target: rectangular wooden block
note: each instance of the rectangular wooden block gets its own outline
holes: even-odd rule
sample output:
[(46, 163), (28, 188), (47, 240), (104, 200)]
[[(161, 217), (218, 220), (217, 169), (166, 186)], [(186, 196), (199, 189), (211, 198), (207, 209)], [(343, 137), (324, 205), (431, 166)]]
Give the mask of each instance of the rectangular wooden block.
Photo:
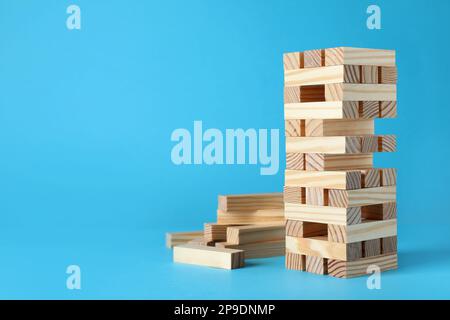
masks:
[(327, 241), (327, 237), (325, 236), (306, 238), (299, 238), (288, 236), (286, 236), (286, 251), (309, 256), (314, 256), (324, 258), (335, 259), (347, 261), (351, 261), (359, 259), (362, 257), (362, 243), (347, 243), (349, 244), (332, 242)]
[(263, 210), (245, 211), (227, 211), (217, 210), (217, 224), (234, 225), (261, 224), (270, 224), (278, 222), (284, 222), (284, 209), (261, 209)]
[(311, 273), (322, 275), (327, 275), (328, 273), (328, 259), (320, 257), (314, 256), (306, 256), (305, 261), (305, 271)]
[(396, 84), (397, 82), (397, 69), (394, 65), (393, 67), (379, 67), (379, 72), (378, 70), (379, 76), (379, 83), (390, 84)]
[(390, 203), (385, 203), (381, 204), (366, 206), (362, 207), (362, 218), (372, 220), (385, 220), (396, 219), (397, 217), (397, 207), (396, 202), (388, 202)]
[(300, 237), (301, 238), (306, 237), (327, 236), (327, 224), (307, 222), (296, 220), (286, 220), (286, 236)]
[(232, 249), (236, 249), (243, 250), (245, 255), (245, 259), (249, 259), (264, 258), (278, 256), (284, 256), (286, 251), (285, 246), (285, 239), (281, 240), (269, 241), (252, 243), (242, 244), (231, 244), (224, 242), (217, 242), (216, 247)]
[(297, 170), (304, 170), (305, 168), (305, 154), (301, 153), (287, 153), (286, 156), (286, 169)]
[(381, 239), (382, 254), (388, 254), (397, 253), (397, 236), (390, 236), (392, 237), (388, 237)]
[(395, 50), (373, 49), (362, 48), (342, 47), (333, 48), (325, 49), (325, 66), (340, 65), (346, 64), (351, 65), (361, 65), (384, 66), (392, 67), (395, 66)]
[(377, 84), (379, 79), (378, 67), (376, 66), (361, 66), (361, 83), (372, 84)]
[(290, 203), (294, 203), (305, 204), (306, 202), (306, 191), (304, 187), (300, 187), (284, 186), (284, 202)]
[(387, 186), (385, 187), (367, 188), (351, 190), (347, 190), (329, 189), (329, 205), (333, 207), (346, 207), (365, 206), (384, 203), (396, 201), (396, 186)]
[(320, 66), (324, 65), (324, 52), (321, 52), (323, 51), (319, 49), (315, 49), (313, 50), (309, 50), (305, 51), (300, 54), (301, 63), (301, 67), (304, 68), (320, 67)]
[(382, 118), (396, 118), (397, 116), (397, 102), (395, 101), (381, 101), (380, 104), (380, 115), (378, 115)]
[[(292, 87), (290, 88), (285, 88), (285, 98), (284, 113), (285, 119), (359, 119), (359, 103), (356, 101), (342, 101), (320, 102), (300, 102), (300, 89), (297, 87)], [(376, 116), (378, 118), (378, 112)]]
[(382, 255), (373, 257), (365, 258), (360, 259), (355, 261), (341, 261), (332, 259), (328, 260), (328, 274), (334, 277), (341, 278), (350, 278), (360, 276), (368, 276), (368, 266), (375, 265), (379, 267), (381, 271), (385, 271), (395, 269), (397, 269), (398, 263), (398, 259), (396, 254), (392, 254), (390, 255)]
[(362, 119), (372, 119), (376, 118), (381, 117), (380, 112), (380, 102), (378, 101), (360, 101), (359, 104), (359, 118)]
[(363, 220), (361, 223), (347, 226), (330, 224), (328, 226), (328, 240), (333, 242), (344, 243), (350, 243), (378, 239), (397, 235), (397, 219), (392, 219), (390, 220), (378, 220), (380, 221)]
[(323, 206), (312, 206), (299, 204), (285, 203), (285, 217), (289, 220), (296, 220), (319, 223), (328, 224), (349, 225), (361, 223), (361, 207), (345, 208)]
[(227, 228), (231, 225), (227, 225), (212, 223), (205, 223), (204, 226), (204, 237), (206, 242), (226, 241), (227, 232)]
[(187, 232), (176, 232), (166, 233), (166, 246), (167, 248), (171, 248), (177, 245), (183, 244), (188, 242), (194, 239), (203, 237), (203, 231), (191, 231)]
[(252, 225), (242, 226), (228, 227), (227, 229), (226, 242), (229, 244), (246, 244), (250, 243), (263, 242), (284, 240), (285, 232), (285, 222), (279, 222), (281, 223), (266, 225)]
[(240, 250), (220, 248), (187, 244), (175, 246), (173, 250), (173, 258), (174, 262), (206, 266), (227, 269), (232, 269), (239, 268), (244, 266), (244, 251)]
[(385, 169), (380, 169), (380, 182), (382, 186), (391, 186), (396, 185), (397, 179), (397, 173), (395, 168), (387, 168)]
[(304, 188), (306, 189), (306, 205), (324, 206), (328, 205), (328, 190), (323, 188), (313, 187)]
[(384, 135), (378, 137), (379, 141), (378, 139), (379, 152), (395, 152), (396, 150), (396, 136), (394, 135)]
[(368, 169), (373, 167), (373, 155), (369, 153), (367, 154), (329, 154), (311, 153), (309, 154), (305, 154), (305, 169), (308, 170), (324, 171), (343, 170), (349, 170)]
[(361, 75), (360, 66), (352, 65), (337, 65), (339, 66), (317, 67), (292, 70), (285, 70), (284, 77), (284, 84), (288, 87), (294, 86), (315, 85), (319, 85), (333, 83), (361, 83)]
[[(369, 135), (373, 135), (375, 130), (374, 127), (374, 120), (347, 120), (308, 120), (304, 121), (304, 135), (296, 135), (299, 136), (313, 136), (317, 137), (328, 136), (348, 136)], [(288, 121), (294, 121), (293, 119)]]
[[(396, 85), (390, 84), (360, 84), (338, 83), (336, 84), (324, 84), (324, 98), (320, 97), (319, 100), (312, 100), (315, 101), (397, 101)], [(305, 87), (300, 87), (301, 94)]]
[(305, 121), (303, 120), (285, 120), (285, 136), (293, 137), (298, 136), (304, 136), (305, 134)]
[(286, 269), (290, 270), (305, 271), (306, 265), (306, 257), (303, 255), (298, 254), (289, 252), (286, 252), (285, 259), (285, 265)]
[(229, 195), (218, 195), (218, 209), (224, 211), (251, 211), (265, 209), (279, 209), (283, 208), (283, 193), (264, 193), (260, 194), (251, 194)]
[(374, 239), (370, 240), (364, 241), (362, 243), (363, 256), (364, 258), (378, 256), (381, 254), (381, 239)]
[(299, 69), (300, 67), (300, 53), (298, 52), (292, 52), (290, 53), (285, 53), (283, 56), (284, 70), (292, 70)]
[(360, 171), (362, 172), (362, 176), (361, 180), (362, 188), (367, 188), (380, 187), (381, 185), (381, 178), (380, 169), (373, 168), (371, 169), (367, 169)]
[(295, 170), (285, 170), (285, 186), (316, 187), (325, 188), (342, 189), (344, 190), (361, 188), (361, 171), (317, 171)]

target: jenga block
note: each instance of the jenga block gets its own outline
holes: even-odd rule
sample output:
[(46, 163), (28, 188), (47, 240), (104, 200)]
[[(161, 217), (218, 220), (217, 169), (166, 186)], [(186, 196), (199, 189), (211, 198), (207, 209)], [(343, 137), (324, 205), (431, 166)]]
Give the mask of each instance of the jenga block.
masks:
[[(334, 84), (324, 84), (324, 97), (315, 98), (314, 100), (309, 100), (309, 102), (316, 101), (363, 101), (361, 100), (370, 101), (386, 101), (384, 100), (396, 101), (396, 85), (388, 84), (359, 84), (339, 83)], [(315, 88), (318, 93), (320, 88)], [(302, 98), (300, 102), (303, 102)]]
[(227, 230), (226, 242), (229, 244), (246, 244), (258, 242), (264, 242), (284, 240), (285, 232), (285, 223), (283, 222), (267, 225), (257, 225), (235, 226), (228, 227)]
[(195, 239), (204, 237), (203, 236), (203, 231), (192, 231), (188, 232), (178, 232), (166, 233), (166, 246), (167, 248), (171, 248), (177, 245), (183, 244)]
[(286, 252), (285, 261), (285, 263), (286, 269), (291, 270), (305, 271), (306, 263), (305, 257), (304, 255), (296, 254), (297, 253)]
[(397, 180), (396, 176), (397, 176), (395, 168), (388, 168), (384, 169), (380, 169), (380, 175), (381, 185), (384, 186), (389, 186), (396, 185), (396, 180)]
[(373, 239), (371, 240), (367, 240), (362, 242), (362, 246), (363, 256), (364, 258), (378, 256), (381, 254), (381, 239)]
[(376, 221), (364, 220), (359, 224), (349, 225), (349, 226), (329, 224), (328, 227), (328, 240), (333, 242), (346, 243), (350, 243), (378, 239), (385, 237), (393, 236), (397, 235), (397, 222), (395, 218), (391, 220), (384, 220)]
[(300, 55), (303, 56), (303, 68), (321, 67), (324, 59), (324, 56), (322, 59), (322, 55), (324, 55), (324, 51), (323, 53), (321, 49), (317, 49), (313, 50), (309, 50), (305, 51)]
[(286, 236), (286, 246), (287, 252), (292, 252), (309, 256), (313, 256), (325, 258), (342, 260), (347, 261), (351, 261), (359, 259), (362, 257), (362, 246), (361, 242), (355, 243), (347, 243), (349, 244), (332, 242), (327, 241), (327, 237), (323, 236), (306, 238), (301, 238)]
[(300, 53), (298, 52), (292, 52), (290, 53), (286, 53), (283, 55), (284, 69), (285, 70), (291, 70), (300, 69)]
[(396, 136), (394, 135), (385, 135), (381, 136), (378, 136), (378, 147), (379, 147), (378, 151), (381, 152), (395, 152), (396, 150)]
[[(290, 88), (285, 88), (285, 96), (287, 93), (287, 101), (285, 98), (284, 113), (285, 119), (355, 119), (359, 118), (359, 104), (355, 101), (342, 101), (320, 102), (300, 102), (300, 91), (298, 87), (297, 90)], [(298, 92), (298, 100), (296, 95), (294, 94)], [(378, 117), (378, 112), (375, 116)]]
[(362, 48), (340, 47), (335, 48), (325, 49), (325, 66), (340, 65), (346, 64), (351, 65), (362, 65), (385, 66), (395, 66), (395, 50), (370, 49)]
[(362, 178), (361, 180), (362, 188), (366, 188), (379, 187), (381, 186), (380, 171), (380, 169), (376, 169), (372, 168), (373, 169), (366, 169), (361, 171), (362, 173)]
[(327, 235), (327, 225), (325, 224), (308, 222), (296, 220), (286, 220), (286, 235), (296, 237), (310, 237), (323, 236)]
[(289, 203), (285, 203), (285, 215), (286, 219), (328, 224), (349, 225), (357, 224), (361, 223), (361, 207), (345, 208), (322, 206), (313, 206)]
[(365, 136), (361, 138), (361, 152), (364, 153), (368, 153), (373, 152), (379, 148), (378, 141), (379, 137), (377, 136)]
[(205, 223), (204, 226), (204, 237), (206, 242), (226, 241), (227, 231), (227, 227), (230, 225), (221, 225), (213, 223)]
[(310, 154), (305, 154), (305, 163), (306, 165), (304, 169), (309, 170), (323, 171), (326, 170), (332, 171), (333, 170), (349, 170), (368, 169), (373, 167), (373, 155), (369, 153), (370, 154), (328, 154), (312, 153)]
[(270, 224), (285, 221), (283, 209), (261, 209), (263, 210), (245, 211), (227, 211), (217, 210), (217, 224), (234, 225), (262, 224)]
[(397, 236), (392, 236), (390, 237), (382, 238), (381, 241), (382, 253), (385, 254), (397, 253)]
[(279, 240), (259, 242), (243, 244), (230, 244), (226, 242), (217, 242), (215, 245), (220, 248), (224, 248), (242, 250), (245, 252), (245, 259), (265, 258), (269, 257), (280, 256), (285, 256), (285, 243), (284, 238), (283, 240)]
[(396, 84), (397, 82), (397, 69), (394, 65), (393, 67), (379, 67), (379, 83), (386, 84)]
[(226, 269), (232, 269), (239, 268), (244, 266), (244, 251), (240, 250), (220, 248), (187, 244), (175, 246), (173, 250), (173, 258), (174, 262), (207, 266)]
[(285, 186), (316, 187), (338, 189), (356, 189), (361, 188), (361, 171), (323, 171), (289, 170), (285, 170)]
[(191, 244), (205, 246), (214, 246), (215, 244), (214, 242), (210, 242), (206, 241), (202, 232), (202, 236), (198, 238), (195, 238), (185, 243), (187, 244)]
[(362, 66), (361, 69), (361, 83), (370, 84), (377, 84), (378, 82), (379, 77), (378, 68), (377, 66)]
[(287, 153), (286, 156), (286, 169), (297, 170), (304, 170), (305, 168), (305, 154), (301, 153)]
[(304, 136), (305, 134), (305, 121), (303, 120), (285, 120), (285, 136), (294, 137)]
[(397, 255), (396, 254), (392, 255), (382, 255), (373, 257), (365, 258), (360, 259), (355, 261), (341, 261), (332, 259), (328, 260), (328, 274), (334, 277), (341, 278), (350, 278), (360, 276), (364, 276), (368, 275), (367, 272), (369, 266), (374, 265), (378, 266), (381, 271), (385, 271), (395, 269), (397, 269), (398, 262)]
[(304, 187), (300, 187), (284, 186), (284, 202), (287, 203), (292, 203), (305, 204), (306, 202), (306, 191)]
[(381, 101), (380, 104), (380, 117), (385, 118), (393, 118), (397, 117), (397, 102), (395, 101)]
[(345, 207), (366, 206), (396, 201), (396, 186), (387, 186), (385, 187), (367, 188), (351, 190), (346, 190), (330, 189), (328, 198), (330, 206), (335, 207)]
[(396, 202), (389, 202), (391, 203), (386, 203), (374, 205), (366, 206), (362, 207), (362, 218), (372, 220), (385, 220), (396, 219), (397, 217), (397, 209)]
[(285, 86), (289, 87), (294, 86), (319, 85), (333, 83), (361, 83), (361, 75), (360, 66), (350, 65), (341, 65), (339, 66), (320, 67), (291, 70), (285, 70), (284, 76), (285, 80)]
[[(305, 132), (304, 136), (344, 136), (348, 135), (352, 136), (363, 135), (374, 135), (374, 120), (306, 120), (304, 123)], [(286, 121), (292, 121), (291, 119)]]
[(250, 194), (228, 195), (218, 195), (218, 209), (224, 211), (239, 211), (241, 210), (250, 211), (266, 209), (282, 209), (284, 206), (283, 197), (283, 193), (263, 193), (259, 194)]
[(315, 187), (309, 187), (304, 189), (306, 189), (306, 204), (311, 205), (319, 206), (323, 206), (327, 205), (328, 201), (328, 193), (327, 189)]
[[(290, 104), (300, 103), (300, 88), (298, 87), (284, 87), (284, 103), (289, 105)], [(300, 117), (296, 119), (303, 119)]]
[(360, 101), (359, 104), (359, 117), (362, 119), (371, 119), (376, 118), (380, 116), (380, 105), (379, 101)]
[(328, 260), (325, 258), (323, 258), (315, 256), (306, 256), (305, 261), (305, 271), (311, 273), (322, 275), (327, 275), (328, 273), (327, 269), (328, 267)]

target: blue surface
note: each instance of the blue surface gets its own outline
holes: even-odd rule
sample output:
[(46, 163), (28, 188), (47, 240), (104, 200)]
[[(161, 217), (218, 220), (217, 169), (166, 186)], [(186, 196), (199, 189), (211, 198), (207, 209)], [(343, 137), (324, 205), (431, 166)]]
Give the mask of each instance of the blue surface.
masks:
[[(366, 28), (367, 1), (112, 1), (75, 1), (81, 8), (82, 30), (69, 32), (65, 25), (67, 7), (72, 1), (0, 1), (0, 298), (370, 298), (450, 298), (450, 208), (448, 199), (449, 119), (448, 93), (449, 49), (448, 1), (377, 1), (382, 11), (382, 30), (372, 31)], [(398, 168), (399, 238), (400, 270), (382, 274), (382, 290), (367, 290), (365, 278), (342, 280), (284, 270), (282, 258), (255, 260), (246, 268), (232, 272), (171, 263), (171, 252), (164, 248), (164, 232), (199, 229), (204, 221), (215, 221), (216, 194), (281, 191), (283, 182), (283, 166), (277, 176), (260, 176), (258, 166), (174, 166), (170, 159), (170, 133), (177, 128), (192, 128), (193, 120), (202, 120), (205, 128), (283, 128), (283, 85), (282, 52), (343, 45), (397, 49), (398, 75), (399, 119), (377, 121), (377, 132), (398, 134), (398, 153), (377, 155), (377, 166)], [(66, 290), (66, 266), (78, 264), (82, 271), (82, 290)], [(280, 164), (284, 162), (283, 147), (280, 151)]]

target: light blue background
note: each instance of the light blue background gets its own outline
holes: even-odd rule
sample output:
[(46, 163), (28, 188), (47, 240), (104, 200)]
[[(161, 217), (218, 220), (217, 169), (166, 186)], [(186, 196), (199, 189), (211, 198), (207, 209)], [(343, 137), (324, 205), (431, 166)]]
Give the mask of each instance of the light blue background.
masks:
[[(0, 298), (293, 298), (450, 298), (449, 132), (449, 24), (450, 1), (252, 1), (248, 0), (134, 1), (115, 0), (34, 1), (0, 0)], [(283, 84), (282, 53), (342, 45), (396, 49), (399, 74), (398, 92), (399, 118), (377, 121), (377, 132), (398, 134), (398, 153), (377, 155), (377, 166), (398, 168), (399, 238), (400, 270), (382, 274), (382, 290), (366, 290), (366, 278), (343, 280), (284, 270), (284, 258), (254, 260), (244, 269), (227, 271), (173, 264), (170, 250), (164, 248), (164, 232), (199, 229), (205, 221), (214, 221), (218, 194), (282, 191), (285, 149), (280, 150), (280, 173), (275, 176), (260, 176), (258, 166), (174, 166), (170, 159), (170, 133), (177, 128), (192, 128), (193, 120), (202, 120), (206, 128), (283, 128)], [(383, 30), (373, 31), (366, 29), (366, 7), (373, 2), (381, 6)], [(82, 291), (67, 291), (65, 269), (71, 263), (82, 268)], [(74, 3), (81, 7), (82, 27), (81, 31), (69, 31), (65, 25), (67, 6)]]

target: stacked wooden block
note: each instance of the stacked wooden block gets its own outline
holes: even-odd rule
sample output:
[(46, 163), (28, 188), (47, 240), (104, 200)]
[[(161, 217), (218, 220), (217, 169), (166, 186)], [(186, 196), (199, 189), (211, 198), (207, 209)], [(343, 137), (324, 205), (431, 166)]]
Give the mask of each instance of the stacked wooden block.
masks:
[(203, 231), (192, 232), (172, 233), (167, 234), (167, 247), (174, 247), (174, 261), (177, 262), (229, 269), (244, 267), (244, 259), (248, 259), (281, 256), (285, 254), (285, 230), (283, 193), (269, 193), (267, 194), (233, 195), (219, 196), (217, 215), (217, 223), (205, 223)]
[(329, 49), (290, 53), (284, 55), (285, 88), (284, 97), (286, 148), (286, 164), (284, 193), (286, 226), (286, 268), (346, 278), (366, 274), (368, 266), (377, 265), (382, 271), (397, 268), (396, 169), (373, 168), (373, 152), (393, 152), (396, 148), (396, 140), (394, 135), (376, 135), (374, 129), (374, 118), (396, 118), (397, 101), (396, 96), (397, 70), (395, 63), (395, 51), (341, 47)]

